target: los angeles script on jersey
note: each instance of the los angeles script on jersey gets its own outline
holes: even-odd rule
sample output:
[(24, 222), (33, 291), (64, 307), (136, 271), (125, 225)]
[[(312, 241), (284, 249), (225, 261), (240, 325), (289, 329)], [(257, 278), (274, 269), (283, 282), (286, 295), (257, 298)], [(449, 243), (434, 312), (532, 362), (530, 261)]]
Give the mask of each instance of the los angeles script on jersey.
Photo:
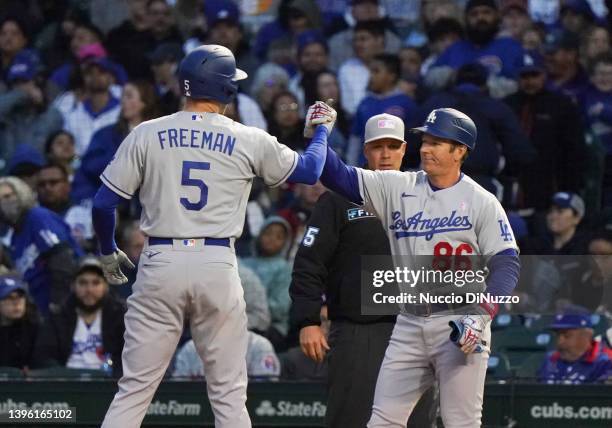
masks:
[(157, 132), (160, 146), (162, 150), (169, 148), (177, 148), (206, 149), (212, 151), (216, 151), (231, 156), (236, 142), (236, 137), (229, 135), (225, 135), (222, 133), (209, 132), (199, 129), (194, 129), (178, 128), (180, 129), (169, 128)]
[(453, 210), (449, 216), (441, 217), (424, 218), (423, 211), (419, 211), (410, 217), (403, 219), (400, 211), (394, 211), (392, 214), (392, 224), (388, 227), (392, 230), (396, 230), (395, 235), (396, 239), (414, 236), (412, 237), (424, 236), (427, 241), (431, 240), (435, 234), (457, 231), (470, 230), (473, 226), (468, 216), (461, 216), (457, 215), (457, 211)]

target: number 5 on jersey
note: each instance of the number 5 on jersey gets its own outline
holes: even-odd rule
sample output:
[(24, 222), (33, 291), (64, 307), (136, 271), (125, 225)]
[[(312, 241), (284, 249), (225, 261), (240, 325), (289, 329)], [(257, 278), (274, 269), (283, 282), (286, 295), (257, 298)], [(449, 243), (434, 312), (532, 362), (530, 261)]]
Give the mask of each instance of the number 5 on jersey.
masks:
[(203, 180), (196, 178), (191, 178), (191, 170), (210, 170), (210, 162), (183, 161), (182, 168), (182, 177), (181, 184), (184, 186), (197, 187), (200, 191), (200, 196), (198, 202), (191, 202), (187, 197), (181, 197), (180, 202), (187, 210), (198, 211), (206, 206), (208, 198), (208, 187)]
[(314, 243), (316, 238), (320, 230), (319, 228), (311, 226), (309, 226), (304, 235), (302, 242), (303, 245), (307, 247), (311, 247)]

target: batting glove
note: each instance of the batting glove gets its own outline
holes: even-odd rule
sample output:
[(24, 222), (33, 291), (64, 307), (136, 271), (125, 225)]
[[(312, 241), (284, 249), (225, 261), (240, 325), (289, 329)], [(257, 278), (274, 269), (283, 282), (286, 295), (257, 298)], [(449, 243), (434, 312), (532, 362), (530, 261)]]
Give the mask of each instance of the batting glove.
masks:
[(449, 322), (449, 326), (451, 327), (450, 340), (456, 344), (466, 354), (488, 352), (489, 350), (486, 342), (482, 338), (486, 327), (491, 318), (487, 315), (467, 315), (459, 320), (454, 320)]
[(114, 253), (100, 256), (100, 260), (105, 277), (110, 284), (119, 285), (127, 282), (128, 280), (121, 270), (122, 265), (132, 269), (136, 268), (124, 252), (119, 249), (117, 249)]
[(304, 137), (309, 138), (313, 137), (316, 126), (323, 125), (327, 128), (328, 134), (331, 133), (337, 117), (337, 112), (327, 104), (321, 101), (317, 101), (316, 103), (310, 106), (307, 112), (304, 131)]

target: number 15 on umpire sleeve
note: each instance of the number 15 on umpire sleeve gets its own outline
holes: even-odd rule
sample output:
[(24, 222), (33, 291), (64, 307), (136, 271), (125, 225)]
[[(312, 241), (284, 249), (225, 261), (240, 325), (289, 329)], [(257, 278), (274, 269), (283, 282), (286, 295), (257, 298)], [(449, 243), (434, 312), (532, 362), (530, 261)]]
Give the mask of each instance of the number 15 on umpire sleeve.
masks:
[(184, 197), (180, 197), (180, 203), (188, 210), (197, 211), (202, 209), (207, 204), (208, 194), (208, 187), (203, 180), (195, 178), (191, 178), (190, 175), (191, 170), (210, 170), (210, 162), (183, 161), (182, 168), (182, 177), (181, 184), (184, 186), (196, 187), (200, 189), (200, 199), (196, 202), (190, 202), (188, 198)]

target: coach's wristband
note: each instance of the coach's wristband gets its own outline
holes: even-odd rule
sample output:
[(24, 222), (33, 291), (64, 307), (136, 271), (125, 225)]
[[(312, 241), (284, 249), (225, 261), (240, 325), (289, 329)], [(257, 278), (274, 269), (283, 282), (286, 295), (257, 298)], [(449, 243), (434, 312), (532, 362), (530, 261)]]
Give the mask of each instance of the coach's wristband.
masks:
[(479, 304), (479, 307), (483, 308), (489, 315), (492, 319), (494, 318), (497, 313), (499, 309), (499, 305), (495, 303), (491, 303), (483, 302)]

